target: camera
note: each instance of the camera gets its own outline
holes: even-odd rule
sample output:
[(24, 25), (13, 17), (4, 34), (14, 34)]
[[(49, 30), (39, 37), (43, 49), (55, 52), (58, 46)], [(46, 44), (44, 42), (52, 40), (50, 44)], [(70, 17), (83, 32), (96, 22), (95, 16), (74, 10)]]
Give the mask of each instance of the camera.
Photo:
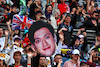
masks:
[(30, 48), (27, 50), (32, 51), (34, 51)]
[(0, 16), (0, 20), (3, 20), (4, 18), (4, 16)]
[(99, 54), (96, 54), (96, 56), (100, 56), (100, 52)]

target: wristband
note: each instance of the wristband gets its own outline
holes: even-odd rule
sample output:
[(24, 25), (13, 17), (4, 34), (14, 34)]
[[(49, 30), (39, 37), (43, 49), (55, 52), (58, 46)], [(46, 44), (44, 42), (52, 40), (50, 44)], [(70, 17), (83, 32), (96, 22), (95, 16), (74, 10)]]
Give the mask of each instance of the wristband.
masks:
[(26, 65), (30, 65), (32, 64), (28, 64)]

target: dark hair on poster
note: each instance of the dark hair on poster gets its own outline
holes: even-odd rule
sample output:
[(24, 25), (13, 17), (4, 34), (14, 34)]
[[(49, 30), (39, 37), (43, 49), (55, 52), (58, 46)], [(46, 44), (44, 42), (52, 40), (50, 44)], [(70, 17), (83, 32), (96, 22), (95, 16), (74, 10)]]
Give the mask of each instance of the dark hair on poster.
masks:
[(31, 43), (35, 43), (33, 42), (35, 41), (33, 37), (34, 37), (35, 30), (36, 31), (40, 29), (40, 28), (44, 27), (48, 28), (54, 38), (54, 30), (52, 26), (48, 23), (42, 21), (38, 21), (34, 23), (33, 23), (30, 28), (28, 34), (29, 40), (30, 38)]

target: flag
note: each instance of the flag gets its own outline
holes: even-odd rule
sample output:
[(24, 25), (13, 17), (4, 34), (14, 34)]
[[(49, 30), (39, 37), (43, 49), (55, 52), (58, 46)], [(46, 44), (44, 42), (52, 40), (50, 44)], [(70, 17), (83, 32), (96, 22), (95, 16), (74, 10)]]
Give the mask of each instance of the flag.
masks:
[(20, 10), (19, 15), (25, 15), (27, 10), (26, 1), (27, 0), (20, 0)]
[(30, 27), (33, 23), (34, 21), (35, 23), (35, 20), (28, 18), (28, 17), (16, 14), (13, 16), (13, 19), (12, 27), (13, 31), (15, 29), (29, 29)]

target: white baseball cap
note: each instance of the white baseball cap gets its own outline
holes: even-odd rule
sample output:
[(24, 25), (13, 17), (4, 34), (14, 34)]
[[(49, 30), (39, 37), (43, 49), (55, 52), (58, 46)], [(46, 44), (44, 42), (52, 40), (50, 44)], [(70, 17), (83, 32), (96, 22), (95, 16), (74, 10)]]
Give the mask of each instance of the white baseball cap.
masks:
[(81, 38), (84, 38), (84, 35), (80, 35), (77, 37)]
[(72, 54), (76, 55), (74, 54), (78, 54), (79, 56), (80, 53), (78, 49), (74, 49), (72, 53)]

